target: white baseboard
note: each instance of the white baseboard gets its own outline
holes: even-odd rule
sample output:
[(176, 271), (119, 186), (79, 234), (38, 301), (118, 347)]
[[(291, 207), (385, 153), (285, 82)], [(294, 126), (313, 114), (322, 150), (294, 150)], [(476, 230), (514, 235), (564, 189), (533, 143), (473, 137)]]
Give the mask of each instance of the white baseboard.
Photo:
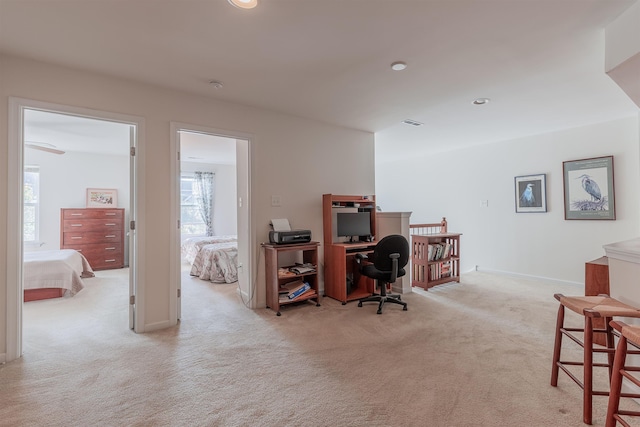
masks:
[(502, 275), (509, 276), (541, 280), (547, 281), (576, 286), (583, 288), (584, 287), (584, 283), (577, 282), (564, 280), (553, 278), (546, 277), (512, 272), (506, 271), (497, 270), (481, 268), (480, 266), (475, 266), (475, 269), (469, 270), (468, 272), (478, 271), (479, 272), (483, 272)]

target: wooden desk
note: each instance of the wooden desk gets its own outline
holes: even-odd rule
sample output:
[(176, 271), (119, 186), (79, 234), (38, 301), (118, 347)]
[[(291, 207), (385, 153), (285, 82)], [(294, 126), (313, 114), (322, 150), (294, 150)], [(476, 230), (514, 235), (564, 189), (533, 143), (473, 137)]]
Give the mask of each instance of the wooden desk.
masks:
[[(595, 296), (601, 294), (605, 294), (610, 295), (609, 277), (608, 258), (604, 256), (595, 260), (585, 263), (585, 296)], [(603, 333), (596, 333), (594, 336), (594, 343), (602, 345), (606, 345), (606, 335)], [(593, 324), (593, 328), (605, 329), (604, 319), (594, 319)]]
[[(325, 295), (340, 301), (345, 304), (349, 301), (357, 300), (369, 296), (373, 293), (375, 285), (374, 280), (363, 276), (359, 273), (359, 268), (355, 257), (357, 253), (369, 254), (373, 252), (377, 242), (360, 242), (356, 243), (345, 243), (325, 244)], [(347, 278), (351, 281), (352, 285), (349, 293), (348, 291)]]

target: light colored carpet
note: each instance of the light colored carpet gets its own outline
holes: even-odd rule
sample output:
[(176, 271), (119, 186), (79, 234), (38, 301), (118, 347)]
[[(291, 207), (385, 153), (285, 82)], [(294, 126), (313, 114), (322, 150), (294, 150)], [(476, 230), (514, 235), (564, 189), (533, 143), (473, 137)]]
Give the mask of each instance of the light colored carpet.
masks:
[[(183, 318), (179, 327), (140, 335), (128, 330), (126, 270), (103, 271), (86, 281), (87, 287), (74, 297), (25, 304), (25, 349), (23, 358), (0, 367), (0, 426), (123, 426), (582, 426), (581, 390), (563, 373), (556, 389), (549, 385), (554, 328), (557, 306), (553, 293), (578, 294), (583, 290), (570, 285), (493, 275), (479, 272), (464, 274), (461, 282), (403, 296), (410, 306), (406, 313), (398, 306), (386, 306), (382, 315), (377, 315), (375, 302), (360, 308), (354, 302), (344, 305), (327, 297), (320, 308), (312, 304), (285, 307), (280, 318), (271, 309), (247, 310), (238, 297), (235, 284), (213, 284), (186, 276), (183, 280)], [(594, 425), (604, 425), (606, 397), (594, 398)], [(581, 355), (577, 347), (568, 353)], [(595, 377), (606, 380), (606, 372)]]

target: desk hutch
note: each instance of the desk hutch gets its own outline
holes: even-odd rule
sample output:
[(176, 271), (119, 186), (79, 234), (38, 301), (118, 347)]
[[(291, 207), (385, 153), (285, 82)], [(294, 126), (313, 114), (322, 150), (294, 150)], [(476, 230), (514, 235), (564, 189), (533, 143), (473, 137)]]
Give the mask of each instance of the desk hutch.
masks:
[(357, 300), (371, 295), (374, 290), (375, 284), (373, 280), (359, 274), (359, 270), (355, 257), (356, 253), (372, 254), (376, 241), (350, 243), (338, 241), (336, 234), (336, 227), (335, 218), (338, 212), (349, 208), (370, 211), (371, 230), (376, 230), (376, 211), (375, 196), (360, 196), (323, 194), (324, 278), (324, 294), (345, 304), (349, 301)]

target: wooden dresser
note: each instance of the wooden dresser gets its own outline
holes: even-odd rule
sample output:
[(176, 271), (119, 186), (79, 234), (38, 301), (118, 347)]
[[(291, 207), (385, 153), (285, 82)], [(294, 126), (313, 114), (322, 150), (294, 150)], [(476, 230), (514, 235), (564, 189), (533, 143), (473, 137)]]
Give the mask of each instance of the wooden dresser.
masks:
[(74, 249), (84, 255), (94, 270), (122, 268), (124, 264), (124, 208), (61, 208), (61, 223), (60, 230), (61, 236), (60, 249)]

